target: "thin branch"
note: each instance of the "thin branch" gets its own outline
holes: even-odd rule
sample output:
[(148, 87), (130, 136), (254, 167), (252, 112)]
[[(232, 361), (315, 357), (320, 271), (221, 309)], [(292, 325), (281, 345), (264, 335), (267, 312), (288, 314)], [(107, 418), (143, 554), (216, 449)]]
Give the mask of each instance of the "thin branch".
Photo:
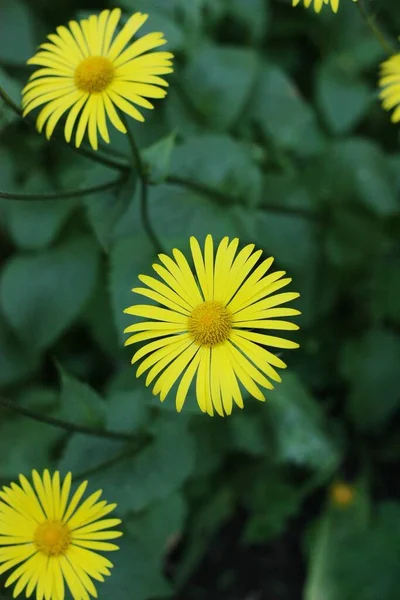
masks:
[(133, 437), (131, 434), (113, 431), (107, 431), (76, 424), (56, 418), (43, 415), (21, 406), (14, 402), (0, 396), (0, 406), (12, 411), (16, 412), (33, 420), (60, 428), (70, 433), (80, 433), (97, 437), (105, 438), (122, 441), (132, 441)]
[(386, 37), (378, 25), (374, 16), (369, 14), (365, 7), (363, 0), (359, 0), (357, 3), (357, 6), (362, 18), (371, 31), (374, 36), (385, 51), (388, 55), (394, 54), (398, 51)]
[(144, 434), (142, 437), (136, 440), (134, 445), (127, 448), (125, 446), (124, 450), (116, 454), (112, 457), (101, 463), (89, 469), (83, 471), (72, 477), (75, 482), (76, 481), (87, 478), (104, 470), (108, 469), (124, 459), (129, 458), (137, 454), (146, 447), (151, 439), (149, 435)]
[[(179, 185), (200, 193), (204, 194), (219, 201), (222, 201), (231, 205), (238, 203), (236, 198), (217, 189), (202, 183), (190, 180), (177, 176), (172, 175), (167, 177), (165, 181), (170, 184)], [(261, 207), (263, 210), (280, 214), (292, 215), (306, 219), (316, 221), (320, 220), (319, 214), (306, 209), (292, 207), (275, 204), (268, 204)]]
[(152, 226), (148, 209), (148, 180), (144, 164), (142, 160), (140, 152), (136, 144), (136, 142), (125, 117), (123, 115), (123, 121), (127, 130), (127, 134), (133, 158), (134, 168), (136, 168), (140, 181), (141, 190), (140, 199), (140, 206), (142, 221), (145, 229), (158, 254), (163, 251), (162, 245), (159, 240)]
[(10, 109), (14, 111), (18, 116), (22, 118), (22, 110), (11, 98), (4, 90), (0, 85), (0, 97)]
[(0, 198), (10, 200), (29, 200), (33, 201), (42, 200), (54, 200), (78, 197), (91, 194), (98, 193), (118, 187), (123, 181), (121, 177), (117, 179), (101, 185), (85, 188), (78, 190), (74, 190), (56, 193), (30, 194), (24, 194), (4, 191), (0, 191)]

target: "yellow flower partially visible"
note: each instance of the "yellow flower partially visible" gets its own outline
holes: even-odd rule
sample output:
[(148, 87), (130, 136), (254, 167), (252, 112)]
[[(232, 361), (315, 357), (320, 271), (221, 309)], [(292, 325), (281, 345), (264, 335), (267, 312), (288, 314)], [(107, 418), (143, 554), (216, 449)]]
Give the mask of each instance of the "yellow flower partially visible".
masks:
[(400, 53), (392, 56), (381, 64), (381, 73), (379, 82), (379, 86), (383, 89), (380, 93), (380, 97), (382, 100), (382, 107), (389, 112), (392, 108), (394, 110), (391, 117), (392, 122), (396, 123), (400, 121)]
[[(303, 5), (308, 9), (313, 3), (314, 12), (319, 13), (324, 5), (329, 5), (334, 13), (338, 13), (337, 12), (339, 8), (339, 4), (340, 0), (296, 0), (292, 0), (292, 6), (297, 6), (303, 1)], [(353, 2), (357, 2), (359, 0), (353, 0)]]
[(144, 117), (137, 107), (153, 109), (153, 104), (146, 99), (165, 98), (168, 83), (159, 76), (171, 73), (173, 55), (169, 52), (148, 52), (167, 43), (162, 32), (150, 33), (132, 42), (133, 38), (148, 18), (147, 14), (135, 13), (127, 21), (119, 33), (115, 34), (121, 15), (121, 9), (105, 10), (79, 22), (69, 21), (69, 27), (59, 26), (56, 33), (48, 36), (49, 41), (41, 45), (38, 53), (28, 60), (28, 64), (37, 65), (41, 68), (33, 73), (23, 91), (22, 103), (24, 117), (37, 107), (44, 105), (37, 119), (37, 126), (39, 133), (45, 128), (45, 136), (49, 139), (62, 116), (68, 112), (63, 133), (68, 143), (71, 139), (73, 130), (76, 123), (75, 144), (78, 148), (87, 130), (92, 149), (98, 149), (98, 132), (105, 142), (109, 143), (107, 118), (118, 131), (126, 134), (126, 129), (116, 109), (143, 123)]
[(149, 319), (127, 327), (124, 332), (133, 334), (125, 343), (147, 342), (133, 355), (132, 364), (143, 359), (137, 371), (137, 377), (147, 371), (146, 387), (154, 381), (153, 393), (163, 401), (173, 386), (179, 381), (176, 394), (176, 410), (181, 411), (193, 380), (196, 375), (196, 397), (200, 409), (212, 416), (215, 410), (221, 416), (232, 414), (233, 403), (243, 409), (242, 388), (258, 400), (264, 401), (265, 397), (259, 386), (270, 390), (274, 387), (270, 380), (280, 382), (281, 378), (276, 369), (287, 367), (283, 361), (264, 347), (287, 349), (297, 348), (298, 344), (283, 338), (261, 333), (266, 330), (298, 330), (298, 325), (280, 318), (300, 315), (298, 310), (282, 306), (300, 296), (297, 292), (274, 293), (290, 284), (291, 278), (284, 278), (285, 271), (277, 271), (266, 275), (273, 262), (272, 256), (259, 263), (262, 254), (261, 250), (254, 251), (254, 244), (248, 245), (238, 252), (239, 240), (224, 237), (215, 252), (212, 236), (207, 235), (203, 252), (194, 236), (190, 240), (194, 271), (180, 250), (173, 249), (173, 259), (163, 254), (159, 255), (160, 264), (152, 265), (159, 279), (141, 274), (138, 279), (147, 287), (135, 287), (132, 291), (158, 303), (162, 307), (151, 305), (135, 305), (123, 311), (128, 314)]
[(106, 541), (120, 537), (122, 533), (112, 529), (121, 523), (120, 519), (112, 518), (103, 519), (117, 506), (100, 500), (101, 490), (91, 495), (82, 503), (81, 499), (87, 486), (87, 481), (82, 482), (70, 499), (71, 479), (70, 472), (62, 482), (58, 470), (51, 476), (47, 469), (41, 477), (35, 469), (32, 473), (33, 486), (24, 475), (19, 475), (19, 484), (12, 483), (0, 491), (0, 574), (13, 569), (4, 586), (15, 584), (13, 598), (24, 592), (27, 598), (36, 590), (36, 600), (64, 600), (66, 583), (74, 600), (88, 600), (90, 595), (97, 597), (97, 592), (92, 580), (103, 582), (105, 576), (110, 575), (111, 562), (96, 551), (115, 551), (119, 547)]
[(354, 487), (347, 483), (338, 481), (338, 482), (333, 483), (330, 489), (330, 497), (334, 505), (340, 508), (344, 508), (348, 506), (353, 503), (355, 496), (355, 491)]

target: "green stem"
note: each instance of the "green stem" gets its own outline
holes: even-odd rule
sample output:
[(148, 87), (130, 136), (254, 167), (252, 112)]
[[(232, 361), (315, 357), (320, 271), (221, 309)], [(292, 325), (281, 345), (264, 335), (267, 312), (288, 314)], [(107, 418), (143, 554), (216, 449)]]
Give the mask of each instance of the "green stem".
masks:
[(15, 112), (18, 116), (22, 118), (22, 110), (10, 97), (0, 85), (0, 97), (9, 108)]
[(56, 418), (42, 415), (19, 405), (12, 401), (0, 396), (0, 406), (8, 410), (16, 412), (33, 420), (60, 428), (70, 433), (80, 433), (92, 436), (123, 441), (132, 441), (132, 435), (127, 433), (111, 431), (107, 431), (76, 424)]
[(358, 0), (357, 5), (359, 11), (367, 26), (368, 26), (372, 33), (386, 53), (390, 55), (395, 54), (398, 50), (387, 39), (385, 35), (380, 28), (376, 22), (375, 17), (369, 14), (364, 5), (363, 0)]
[(152, 226), (149, 214), (148, 205), (148, 183), (146, 171), (137, 145), (126, 118), (122, 115), (122, 119), (127, 130), (127, 134), (133, 159), (133, 165), (136, 169), (139, 177), (141, 189), (140, 200), (140, 206), (142, 221), (145, 229), (158, 254), (163, 251), (162, 245), (157, 236)]
[(0, 199), (15, 200), (28, 200), (32, 201), (45, 200), (56, 200), (60, 199), (73, 198), (105, 191), (118, 187), (123, 182), (123, 178), (119, 178), (115, 180), (101, 185), (80, 189), (82, 190), (74, 190), (56, 193), (30, 194), (24, 194), (4, 191), (0, 191)]

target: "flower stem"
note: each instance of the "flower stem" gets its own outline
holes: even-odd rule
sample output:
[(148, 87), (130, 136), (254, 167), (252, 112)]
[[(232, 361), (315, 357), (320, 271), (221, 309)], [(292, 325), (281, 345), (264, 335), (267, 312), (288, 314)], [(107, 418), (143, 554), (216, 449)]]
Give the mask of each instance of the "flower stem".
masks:
[(155, 232), (151, 223), (148, 207), (148, 183), (147, 176), (140, 152), (137, 145), (126, 118), (122, 114), (122, 119), (127, 130), (127, 134), (133, 159), (133, 165), (139, 177), (141, 189), (140, 200), (140, 208), (143, 225), (147, 233), (158, 254), (163, 251), (162, 245)]
[(390, 55), (396, 53), (397, 49), (393, 45), (387, 38), (378, 25), (374, 16), (369, 14), (364, 4), (364, 0), (358, 0), (357, 5), (360, 13), (366, 24), (369, 28), (374, 36), (386, 53)]
[(45, 416), (23, 407), (12, 401), (0, 396), (0, 406), (9, 410), (16, 412), (33, 420), (57, 427), (69, 432), (70, 433), (80, 433), (92, 436), (123, 441), (132, 441), (133, 437), (131, 434), (122, 432), (110, 431), (88, 427), (83, 425), (79, 425), (66, 421), (57, 418)]
[(31, 201), (46, 200), (55, 200), (79, 197), (86, 195), (103, 192), (118, 187), (123, 181), (123, 177), (119, 178), (104, 184), (96, 186), (80, 189), (82, 190), (74, 190), (56, 193), (44, 193), (28, 194), (0, 191), (0, 198), (10, 200), (27, 200)]

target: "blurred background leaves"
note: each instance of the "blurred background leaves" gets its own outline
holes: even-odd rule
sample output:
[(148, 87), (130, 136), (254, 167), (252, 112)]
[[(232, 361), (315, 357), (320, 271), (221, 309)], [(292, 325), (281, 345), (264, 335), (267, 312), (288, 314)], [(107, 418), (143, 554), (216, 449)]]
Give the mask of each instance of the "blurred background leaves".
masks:
[[(253, 243), (275, 257), (275, 265), (288, 271), (301, 295), (301, 349), (287, 358), (290, 367), (264, 406), (249, 398), (244, 409), (223, 420), (200, 416), (192, 393), (181, 415), (175, 413), (173, 398), (161, 404), (130, 367), (131, 349), (123, 349), (124, 310), (132, 301), (138, 273), (149, 273), (157, 252), (142, 226), (140, 207), (140, 181), (125, 170), (131, 161), (127, 139), (115, 131), (100, 156), (112, 157), (122, 168), (98, 163), (71, 150), (58, 138), (48, 143), (1, 102), (0, 107), (0, 190), (22, 194), (61, 193), (115, 182), (115, 187), (80, 197), (53, 200), (0, 200), (0, 394), (34, 413), (123, 434), (133, 439), (106, 439), (65, 431), (0, 408), (0, 482), (46, 466), (89, 478), (91, 490), (102, 487), (107, 500), (118, 502), (125, 529), (112, 577), (99, 590), (100, 597), (149, 599), (217, 600), (394, 600), (399, 597), (400, 517), (398, 466), (400, 446), (398, 366), (400, 362), (400, 194), (398, 130), (378, 105), (377, 70), (385, 55), (351, 1), (341, 0), (339, 14), (293, 9), (289, 0), (120, 0), (123, 10), (149, 12), (148, 30), (163, 30), (176, 57), (167, 99), (148, 115), (145, 124), (131, 123), (149, 178), (149, 212), (152, 225), (166, 251), (176, 246), (187, 252), (189, 235), (239, 236), (242, 244)], [(115, 4), (102, 0), (30, 0), (0, 0), (0, 85), (16, 103), (30, 71), (25, 64), (37, 45), (59, 24)], [(392, 41), (400, 34), (400, 8), (391, 0), (367, 4)], [(352, 501), (340, 506), (332, 493), (332, 481), (349, 482)]]

